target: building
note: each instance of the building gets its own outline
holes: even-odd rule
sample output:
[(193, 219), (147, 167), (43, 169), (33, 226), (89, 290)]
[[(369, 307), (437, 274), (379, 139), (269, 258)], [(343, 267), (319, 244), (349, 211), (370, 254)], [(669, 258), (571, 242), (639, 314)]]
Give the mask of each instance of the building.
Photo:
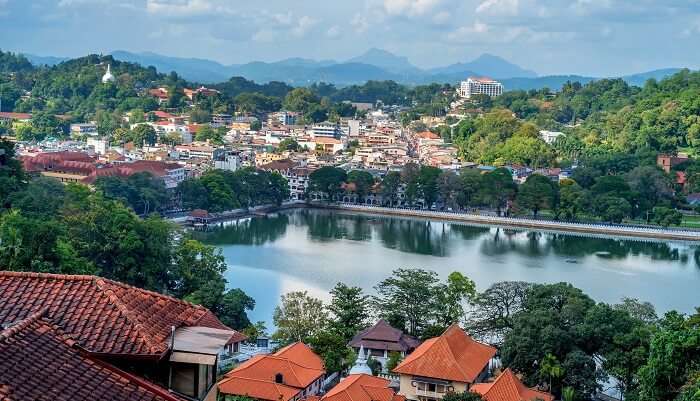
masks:
[(311, 133), (314, 138), (336, 138), (340, 137), (341, 133), (340, 127), (337, 123), (327, 122), (320, 123), (312, 125)]
[(236, 171), (241, 167), (241, 163), (240, 152), (233, 150), (227, 150), (218, 154), (214, 158), (214, 168), (221, 170)]
[(76, 401), (101, 400), (164, 401), (185, 401), (185, 399), (163, 388), (136, 377), (118, 368), (85, 353), (75, 346), (75, 341), (67, 336), (46, 317), (47, 311), (43, 309), (11, 324), (6, 329), (0, 329), (0, 388), (0, 400), (37, 400), (60, 399)]
[(351, 374), (343, 379), (320, 399), (322, 401), (405, 401), (405, 397), (396, 394), (393, 389), (389, 387), (390, 383), (387, 379), (373, 376), (370, 374)]
[(552, 394), (535, 389), (526, 387), (516, 375), (508, 368), (504, 371), (492, 382), (474, 384), (469, 391), (480, 394), (485, 401), (554, 401), (554, 397)]
[(218, 127), (227, 126), (233, 123), (233, 116), (230, 114), (221, 113), (217, 114), (212, 114), (211, 119), (211, 126), (214, 127)]
[(194, 158), (199, 158), (209, 160), (213, 160), (220, 153), (225, 150), (220, 149), (203, 142), (193, 143), (189, 144), (177, 145), (174, 148), (175, 151), (173, 155), (175, 159), (186, 160)]
[(325, 369), (322, 359), (303, 343), (297, 342), (283, 348), (274, 354), (264, 355), (256, 355), (226, 374), (218, 384), (218, 388), (220, 399), (227, 400), (232, 400), (242, 396), (264, 401), (297, 401), (317, 395), (321, 389), (321, 385), (325, 377)]
[(540, 132), (539, 130), (539, 136), (542, 140), (548, 144), (552, 145), (557, 139), (558, 138), (565, 135), (563, 132), (549, 131), (545, 130), (541, 130)]
[(657, 156), (657, 165), (663, 169), (667, 173), (671, 172), (672, 168), (680, 164), (689, 160), (688, 155), (680, 153), (677, 155), (669, 155), (661, 154)]
[(296, 112), (284, 111), (280, 111), (278, 112), (270, 113), (268, 116), (268, 125), (280, 125), (285, 126), (296, 125), (299, 118), (300, 114)]
[(21, 160), (25, 171), (31, 174), (38, 174), (57, 179), (62, 182), (66, 183), (71, 182), (80, 182), (91, 174), (96, 170), (95, 159), (86, 153), (66, 151), (60, 152), (50, 152), (40, 153), (34, 156), (21, 157)]
[(76, 124), (70, 124), (70, 130), (71, 134), (81, 136), (85, 135), (92, 136), (98, 136), (98, 126), (94, 123), (78, 123)]
[(503, 92), (503, 86), (501, 83), (490, 78), (482, 77), (469, 77), (466, 81), (462, 81), (458, 90), (458, 95), (463, 98), (470, 99), (473, 95), (477, 95), (481, 94), (493, 97), (500, 96)]
[(441, 336), (427, 340), (406, 357), (392, 372), (400, 376), (400, 388), (399, 393), (410, 400), (425, 401), (434, 401), (442, 399), (447, 392), (467, 392), (473, 384), (481, 382), (489, 375), (490, 362), (497, 350), (491, 346), (475, 341), (456, 324), (452, 324)]
[(258, 167), (262, 170), (277, 172), (287, 180), (290, 192), (290, 200), (305, 200), (309, 184), (309, 176), (313, 170), (307, 167), (303, 167), (298, 163), (288, 159), (281, 159)]
[(33, 114), (27, 113), (4, 112), (0, 112), (0, 123), (9, 124), (15, 122), (30, 122)]
[(105, 139), (91, 138), (87, 138), (86, 145), (93, 148), (95, 153), (99, 155), (103, 155), (106, 154), (109, 147), (108, 141)]
[[(203, 400), (214, 393), (218, 355), (226, 344), (244, 341), (245, 336), (225, 326), (207, 308), (96, 276), (66, 275), (0, 271), (0, 325), (3, 329), (0, 335), (0, 348), (3, 356), (0, 366), (0, 396), (7, 391), (16, 396), (1, 399), (46, 399), (85, 400), (104, 399), (137, 400)], [(31, 396), (44, 389), (42, 396)], [(9, 362), (11, 369), (5, 369)]]
[(385, 369), (389, 354), (393, 352), (398, 352), (403, 358), (414, 350), (420, 344), (419, 340), (402, 332), (402, 331), (393, 327), (385, 320), (381, 319), (374, 325), (358, 333), (347, 345), (355, 350), (366, 349), (371, 357), (381, 363), (383, 369)]

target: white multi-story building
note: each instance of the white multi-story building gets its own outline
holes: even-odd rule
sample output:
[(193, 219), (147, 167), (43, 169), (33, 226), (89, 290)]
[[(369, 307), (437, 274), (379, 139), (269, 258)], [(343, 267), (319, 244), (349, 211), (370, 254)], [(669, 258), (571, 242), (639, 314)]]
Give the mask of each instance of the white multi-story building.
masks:
[(335, 123), (327, 122), (319, 123), (312, 126), (312, 136), (315, 138), (321, 137), (332, 138), (338, 138), (341, 134), (341, 130), (339, 125)]
[(540, 132), (539, 130), (539, 135), (542, 140), (548, 144), (552, 144), (556, 141), (558, 137), (565, 135), (563, 132), (541, 130)]
[(238, 151), (230, 150), (221, 153), (214, 156), (214, 168), (220, 170), (237, 171), (241, 166), (241, 159)]
[(483, 77), (469, 77), (466, 81), (462, 81), (458, 90), (459, 97), (470, 99), (472, 95), (483, 94), (493, 97), (500, 96), (503, 92), (503, 85), (499, 82), (489, 78)]

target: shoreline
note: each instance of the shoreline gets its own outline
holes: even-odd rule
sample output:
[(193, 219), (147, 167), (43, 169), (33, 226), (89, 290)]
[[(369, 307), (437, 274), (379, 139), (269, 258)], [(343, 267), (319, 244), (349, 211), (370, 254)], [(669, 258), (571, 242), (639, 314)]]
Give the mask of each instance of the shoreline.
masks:
[[(676, 229), (653, 228), (567, 222), (481, 215), (475, 214), (422, 210), (404, 209), (348, 204), (335, 204), (316, 202), (291, 201), (279, 206), (268, 205), (260, 206), (246, 210), (242, 209), (220, 213), (212, 216), (211, 222), (207, 226), (216, 226), (226, 221), (260, 216), (284, 210), (312, 208), (362, 213), (389, 216), (423, 218), (443, 221), (521, 229), (579, 234), (598, 235), (608, 237), (618, 237), (665, 241), (669, 240), (700, 243), (700, 231)], [(180, 224), (192, 226), (185, 217), (171, 219)]]

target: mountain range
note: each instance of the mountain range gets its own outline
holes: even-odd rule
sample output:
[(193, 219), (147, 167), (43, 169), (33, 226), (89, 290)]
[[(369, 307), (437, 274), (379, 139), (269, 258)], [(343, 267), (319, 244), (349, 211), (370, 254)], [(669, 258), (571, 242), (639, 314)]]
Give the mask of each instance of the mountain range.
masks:
[[(428, 69), (422, 69), (414, 65), (405, 57), (399, 56), (384, 50), (373, 48), (362, 54), (344, 61), (291, 58), (275, 62), (267, 62), (255, 61), (243, 64), (226, 65), (208, 59), (172, 57), (149, 52), (136, 53), (125, 51), (115, 51), (110, 54), (117, 60), (132, 62), (147, 66), (154, 66), (158, 71), (167, 72), (174, 71), (187, 80), (208, 84), (226, 81), (235, 76), (240, 76), (258, 83), (280, 81), (296, 86), (303, 86), (318, 82), (332, 83), (338, 86), (361, 84), (369, 80), (392, 80), (400, 83), (412, 85), (432, 83), (455, 83), (472, 75), (487, 76), (500, 80), (507, 90), (520, 89), (560, 88), (566, 81), (577, 81), (585, 83), (601, 78), (576, 75), (539, 76), (536, 72), (522, 68), (500, 57), (486, 53), (471, 61)], [(677, 72), (679, 68), (669, 68), (620, 77), (631, 84), (641, 86), (649, 78), (661, 79)], [(68, 59), (66, 58), (24, 54), (34, 65), (52, 65)]]

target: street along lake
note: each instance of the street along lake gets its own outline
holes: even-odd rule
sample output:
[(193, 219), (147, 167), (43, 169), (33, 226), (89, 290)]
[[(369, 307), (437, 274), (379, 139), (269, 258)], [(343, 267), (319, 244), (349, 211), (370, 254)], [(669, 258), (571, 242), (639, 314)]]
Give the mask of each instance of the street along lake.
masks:
[(221, 248), (229, 268), (226, 274), (230, 286), (241, 288), (256, 300), (256, 309), (249, 314), (252, 321), (263, 320), (270, 326), (272, 313), (281, 295), (289, 291), (306, 290), (312, 295), (327, 300), (329, 290), (338, 282), (360, 286), (372, 295), (374, 285), (389, 276), (395, 268), (421, 268), (435, 271), (443, 278), (453, 271), (459, 271), (475, 281), (480, 291), (497, 281), (525, 281), (542, 283), (569, 282), (583, 290), (597, 301), (616, 303), (626, 296), (654, 303), (659, 314), (672, 309), (687, 313), (700, 305), (700, 244), (668, 241), (644, 241), (626, 238), (600, 238), (577, 234), (542, 232), (470, 225), (418, 218), (390, 217), (317, 209), (296, 209), (270, 215), (230, 221), (220, 228), (204, 233), (196, 233), (198, 238)]

